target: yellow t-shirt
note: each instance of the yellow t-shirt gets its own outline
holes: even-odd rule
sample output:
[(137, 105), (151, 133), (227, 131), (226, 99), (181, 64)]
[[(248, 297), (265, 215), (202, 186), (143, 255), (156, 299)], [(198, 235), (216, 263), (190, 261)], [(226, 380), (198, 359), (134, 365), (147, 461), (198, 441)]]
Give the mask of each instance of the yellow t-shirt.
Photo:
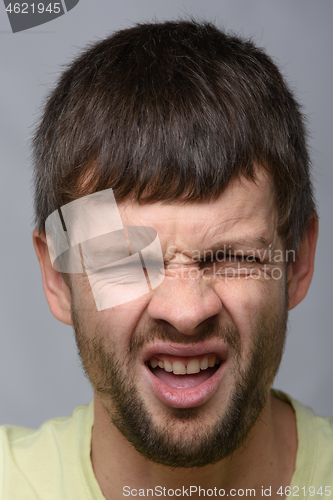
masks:
[(0, 427), (0, 500), (105, 500), (94, 474), (90, 458), (91, 440), (91, 433), (93, 422), (93, 401), (90, 405), (78, 407), (71, 417), (56, 418), (46, 422), (37, 431), (14, 426), (6, 426)]
[[(105, 500), (94, 474), (90, 458), (91, 431), (93, 423), (93, 404), (77, 408), (71, 417), (54, 419), (47, 422), (37, 431), (14, 426), (0, 426), (0, 500)], [(298, 448), (295, 472), (290, 485), (290, 497), (299, 500), (304, 499), (333, 498), (333, 418), (322, 418), (317, 416), (308, 408), (278, 391), (273, 391), (275, 396), (291, 403), (296, 413), (298, 437)], [(281, 492), (281, 498), (289, 492)]]

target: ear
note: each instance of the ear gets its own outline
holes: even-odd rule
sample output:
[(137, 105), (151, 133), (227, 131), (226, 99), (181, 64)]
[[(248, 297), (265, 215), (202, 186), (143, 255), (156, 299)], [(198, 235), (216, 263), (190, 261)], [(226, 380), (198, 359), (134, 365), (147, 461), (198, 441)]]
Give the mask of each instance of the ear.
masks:
[(52, 314), (59, 320), (65, 324), (72, 325), (71, 310), (71, 300), (70, 289), (66, 284), (61, 273), (55, 270), (52, 266), (47, 246), (45, 234), (43, 233), (39, 234), (39, 232), (36, 228), (33, 233), (33, 243), (41, 269), (44, 292)]
[(303, 300), (306, 295), (312, 279), (314, 268), (314, 261), (316, 245), (318, 234), (318, 217), (316, 216), (310, 219), (307, 232), (304, 236), (292, 262), (290, 262), (288, 269), (287, 281), (289, 297), (289, 311), (295, 307)]

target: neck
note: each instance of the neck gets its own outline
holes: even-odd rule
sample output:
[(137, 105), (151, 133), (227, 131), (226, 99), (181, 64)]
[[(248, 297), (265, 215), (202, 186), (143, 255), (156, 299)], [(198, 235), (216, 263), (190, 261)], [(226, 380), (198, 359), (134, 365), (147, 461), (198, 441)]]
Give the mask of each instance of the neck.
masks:
[(270, 396), (263, 410), (252, 429), (244, 445), (231, 456), (212, 465), (193, 469), (173, 469), (147, 460), (129, 443), (115, 426), (110, 423), (110, 418), (99, 398), (95, 395), (95, 410), (91, 453), (92, 463), (96, 478), (106, 499), (113, 500), (136, 496), (157, 496), (156, 492), (148, 491), (157, 487), (161, 489), (163, 496), (167, 497), (168, 490), (179, 490), (174, 494), (182, 497), (191, 494), (191, 498), (199, 498), (199, 486), (203, 497), (203, 490), (217, 490), (224, 489), (227, 496), (232, 489), (255, 490), (255, 497), (262, 497), (262, 489), (272, 488), (271, 499), (281, 485), (288, 486), (294, 471), (297, 448), (297, 438), (294, 412), (288, 404)]

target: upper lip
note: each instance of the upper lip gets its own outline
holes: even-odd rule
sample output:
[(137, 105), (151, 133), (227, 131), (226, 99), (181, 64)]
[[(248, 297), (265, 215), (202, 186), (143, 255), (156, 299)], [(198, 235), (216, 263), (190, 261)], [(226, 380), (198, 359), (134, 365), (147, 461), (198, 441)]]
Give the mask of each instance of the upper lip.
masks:
[(221, 344), (221, 340), (204, 341), (193, 344), (183, 344), (163, 342), (151, 344), (147, 346), (144, 352), (144, 362), (146, 363), (156, 355), (161, 354), (165, 354), (182, 357), (194, 357), (207, 354), (214, 354), (222, 361), (226, 360), (227, 356), (227, 348), (226, 344)]

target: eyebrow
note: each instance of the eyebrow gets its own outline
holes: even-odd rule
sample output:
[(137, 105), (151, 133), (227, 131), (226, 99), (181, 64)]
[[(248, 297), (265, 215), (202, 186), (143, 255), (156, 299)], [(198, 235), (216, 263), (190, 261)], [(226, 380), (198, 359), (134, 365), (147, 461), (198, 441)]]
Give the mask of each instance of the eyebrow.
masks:
[(201, 253), (205, 254), (209, 253), (214, 255), (220, 252), (226, 254), (235, 251), (239, 250), (246, 251), (250, 251), (267, 252), (272, 249), (273, 245), (272, 241), (264, 236), (257, 237), (243, 237), (232, 239), (228, 239), (219, 242), (208, 248), (203, 249)]
[(252, 249), (256, 248), (262, 250), (269, 249), (272, 245), (272, 241), (263, 236), (254, 238), (250, 237), (249, 238), (243, 237), (235, 239), (231, 239), (219, 242), (211, 247), (211, 250), (215, 251), (219, 249), (229, 248), (233, 249), (241, 247), (247, 247)]

